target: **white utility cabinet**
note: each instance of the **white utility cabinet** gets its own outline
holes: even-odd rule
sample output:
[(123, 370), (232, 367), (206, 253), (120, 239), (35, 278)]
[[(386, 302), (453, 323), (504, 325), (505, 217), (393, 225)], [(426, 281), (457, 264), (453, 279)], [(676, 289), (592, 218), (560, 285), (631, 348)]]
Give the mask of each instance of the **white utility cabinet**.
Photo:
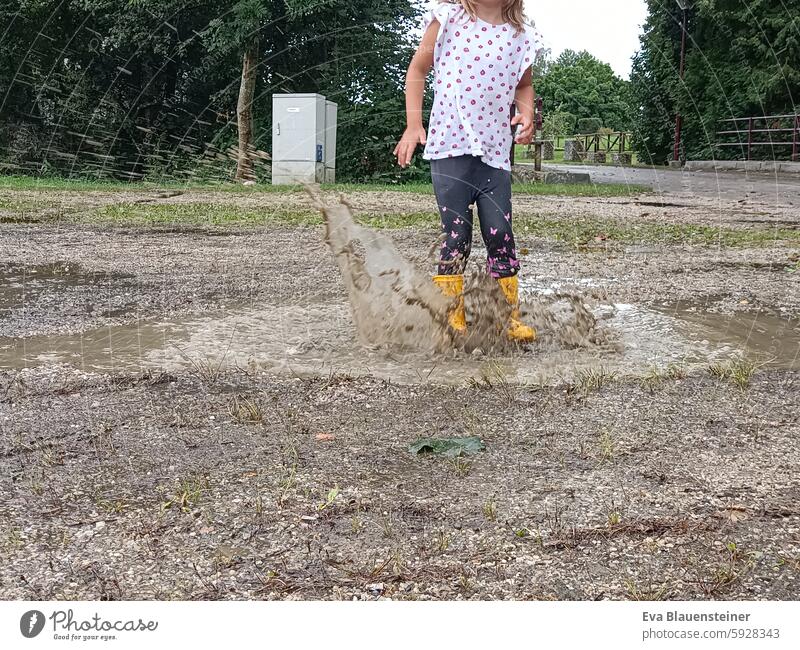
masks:
[(273, 94), (272, 173), (272, 184), (285, 184), (335, 182), (336, 128), (337, 105), (316, 93)]

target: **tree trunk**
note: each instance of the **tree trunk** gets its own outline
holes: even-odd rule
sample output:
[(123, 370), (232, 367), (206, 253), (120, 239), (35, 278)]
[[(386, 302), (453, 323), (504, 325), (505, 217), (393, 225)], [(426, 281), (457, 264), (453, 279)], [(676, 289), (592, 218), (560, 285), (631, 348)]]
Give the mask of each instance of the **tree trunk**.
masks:
[(252, 108), (255, 94), (257, 61), (258, 57), (258, 40), (256, 37), (246, 49), (243, 56), (242, 73), (237, 109), (238, 133), (239, 142), (237, 167), (235, 179), (239, 181), (255, 181), (255, 174), (253, 160), (253, 153), (255, 149), (253, 139), (253, 112)]

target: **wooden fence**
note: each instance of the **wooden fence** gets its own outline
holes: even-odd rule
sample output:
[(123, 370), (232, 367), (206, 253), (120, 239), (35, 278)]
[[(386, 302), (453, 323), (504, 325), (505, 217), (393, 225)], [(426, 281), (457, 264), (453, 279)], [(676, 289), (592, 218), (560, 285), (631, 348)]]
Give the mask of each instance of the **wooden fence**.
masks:
[(752, 116), (719, 120), (720, 124), (725, 124), (726, 128), (716, 132), (717, 138), (715, 146), (721, 148), (732, 147), (739, 148), (745, 160), (751, 160), (754, 148), (759, 147), (772, 147), (771, 158), (775, 160), (782, 156), (790, 156), (789, 160), (794, 161), (800, 160), (800, 114), (788, 114), (786, 115)]
[[(568, 135), (561, 135), (536, 142), (553, 141), (553, 152), (564, 152), (564, 142), (568, 140), (576, 140), (580, 142), (584, 152), (596, 152), (603, 151), (607, 153), (617, 152), (622, 153), (632, 153), (632, 143), (631, 132), (613, 132), (608, 134), (603, 133)], [(535, 144), (527, 147), (525, 151), (525, 158), (533, 159)]]

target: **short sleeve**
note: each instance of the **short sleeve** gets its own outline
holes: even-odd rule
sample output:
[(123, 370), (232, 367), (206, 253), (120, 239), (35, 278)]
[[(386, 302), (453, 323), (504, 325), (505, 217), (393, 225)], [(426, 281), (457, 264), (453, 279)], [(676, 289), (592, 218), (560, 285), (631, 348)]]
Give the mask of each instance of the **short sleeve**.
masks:
[(527, 69), (531, 67), (544, 51), (543, 41), (538, 29), (531, 25), (526, 25), (525, 30), (524, 39), (523, 55), (520, 63), (519, 78), (521, 79)]
[(432, 9), (424, 14), (423, 27), (426, 30), (435, 19), (440, 23), (440, 28), (439, 35), (443, 33), (448, 21), (453, 17), (460, 7), (460, 4), (453, 3), (444, 1), (440, 1), (435, 4)]

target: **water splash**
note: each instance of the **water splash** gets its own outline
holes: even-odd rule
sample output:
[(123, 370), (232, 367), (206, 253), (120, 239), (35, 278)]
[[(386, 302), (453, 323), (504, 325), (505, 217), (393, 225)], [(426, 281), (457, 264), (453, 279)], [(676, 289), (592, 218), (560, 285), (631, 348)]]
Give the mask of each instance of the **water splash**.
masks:
[[(472, 272), (465, 279), (464, 297), (468, 321), (467, 335), (457, 335), (447, 325), (447, 315), (452, 303), (433, 283), (430, 277), (421, 272), (398, 251), (389, 237), (355, 223), (350, 205), (343, 196), (334, 204), (327, 204), (309, 187), (309, 192), (325, 218), (325, 240), (333, 253), (346, 287), (359, 340), (362, 345), (392, 347), (440, 352), (455, 350), (506, 353), (520, 348), (506, 337), (504, 329), (512, 310), (495, 280), (485, 271)], [(525, 315), (548, 335), (548, 343), (563, 348), (601, 346), (607, 343), (605, 330), (599, 327), (592, 313), (579, 296), (558, 293), (539, 297), (525, 306)]]
[(356, 224), (352, 215), (351, 208), (343, 198), (333, 205), (324, 204), (320, 197), (312, 192), (312, 196), (325, 217), (325, 240), (333, 253), (347, 291), (359, 342), (363, 345), (423, 349), (441, 352), (453, 347), (455, 339), (448, 326), (447, 317), (451, 303), (431, 281), (400, 254), (391, 240), (383, 234)]

